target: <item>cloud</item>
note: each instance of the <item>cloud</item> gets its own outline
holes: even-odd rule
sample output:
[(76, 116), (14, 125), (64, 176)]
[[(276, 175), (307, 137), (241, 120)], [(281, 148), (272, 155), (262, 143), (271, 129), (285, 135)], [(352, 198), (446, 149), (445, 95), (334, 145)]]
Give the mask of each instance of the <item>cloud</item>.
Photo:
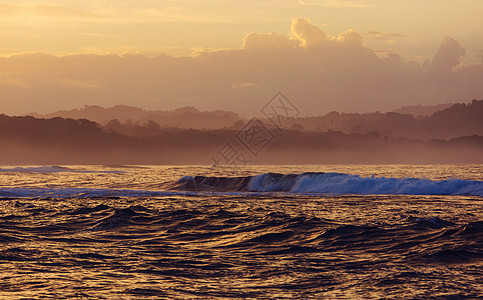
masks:
[[(141, 5), (129, 5), (117, 3), (113, 5), (99, 1), (77, 4), (70, 2), (59, 4), (45, 4), (33, 2), (15, 3), (13, 4), (0, 2), (0, 15), (20, 16), (23, 18), (29, 18), (31, 22), (39, 22), (38, 18), (47, 18), (51, 21), (64, 20), (103, 23), (141, 23), (150, 22), (154, 23), (177, 22), (231, 22), (233, 18), (213, 11), (201, 13), (187, 5), (179, 3), (174, 3), (171, 5), (163, 5), (148, 8)], [(14, 19), (17, 23), (19, 19)]]
[(328, 40), (327, 34), (318, 27), (310, 23), (310, 19), (299, 18), (292, 20), (291, 29), (291, 33), (293, 38), (299, 40), (301, 43), (302, 47), (310, 47), (315, 45), (319, 45)]
[(350, 8), (362, 8), (370, 7), (374, 6), (368, 3), (364, 3), (363, 1), (354, 2), (356, 1), (331, 0), (301, 0), (296, 2), (299, 3), (297, 4), (304, 6), (318, 6), (322, 7), (341, 8), (347, 7)]
[(446, 36), (441, 44), (441, 45), (431, 61), (431, 67), (436, 70), (447, 71), (459, 65), (462, 57), (467, 53), (454, 38)]
[(231, 84), (232, 88), (237, 89), (255, 88), (260, 88), (261, 86), (260, 84), (249, 82), (235, 82)]
[(35, 14), (44, 16), (48, 17), (61, 18), (88, 19), (98, 19), (107, 17), (106, 15), (91, 11), (74, 7), (69, 6), (53, 5), (49, 5), (44, 4), (40, 5), (36, 5), (28, 6), (24, 7), (24, 10)]
[(344, 45), (348, 45), (352, 47), (361, 47), (363, 44), (363, 39), (361, 35), (353, 29), (350, 29), (345, 32), (338, 35), (337, 40), (340, 43)]
[(7, 87), (17, 87), (26, 88), (28, 87), (27, 83), (23, 80), (19, 78), (15, 78), (15, 75), (10, 73), (4, 72), (0, 72), (0, 86), (3, 85)]
[(5, 24), (17, 23), (40, 24), (40, 25), (44, 24), (46, 20), (51, 21), (66, 20), (64, 19), (82, 21), (99, 21), (111, 19), (113, 16), (112, 12), (97, 10), (87, 5), (83, 6), (48, 4), (42, 4), (34, 2), (26, 2), (22, 3), (0, 3), (0, 15), (6, 15), (6, 17), (0, 21)]
[(302, 18), (292, 19), (291, 32), (292, 40), (298, 40), (301, 47), (307, 48), (316, 47), (322, 47), (336, 49), (340, 49), (342, 47), (355, 49), (363, 47), (362, 36), (352, 28), (335, 36), (330, 36), (318, 27), (312, 24), (309, 19)]
[(465, 51), (456, 40), (451, 37), (446, 36), (440, 46), (440, 47), (433, 58), (431, 64), (431, 69), (438, 72), (445, 71), (449, 71), (458, 66), (462, 58), (465, 54)]
[(434, 44), (435, 54), (424, 67), (414, 62), (407, 62), (393, 51), (371, 49), (364, 45), (362, 35), (351, 29), (336, 35), (330, 35), (306, 19), (293, 19), (290, 34), (286, 36), (275, 33), (249, 33), (237, 49), (209, 50), (200, 49), (194, 56), (176, 57), (166, 55), (150, 58), (139, 55), (72, 55), (59, 57), (46, 55), (19, 55), (0, 59), (0, 113), (18, 114), (34, 111), (43, 113), (88, 105), (112, 106), (118, 104), (133, 105), (148, 109), (171, 109), (189, 105), (208, 110), (217, 109), (232, 110), (251, 117), (255, 116), (277, 91), (282, 91), (304, 115), (316, 115), (334, 111), (353, 112), (386, 111), (402, 106), (422, 104), (427, 105), (483, 98), (483, 64), (464, 65), (460, 63), (465, 52), (462, 46), (452, 37), (445, 37), (440, 46)]
[(105, 85), (104, 83), (99, 81), (79, 80), (75, 80), (64, 78), (60, 79), (60, 84), (67, 86), (81, 88), (92, 88), (92, 89), (104, 87)]
[(246, 49), (252, 49), (269, 48), (271, 49), (276, 48), (295, 47), (296, 43), (293, 41), (282, 35), (279, 35), (273, 32), (269, 34), (251, 33), (246, 36), (243, 41), (243, 47)]
[(373, 52), (379, 55), (386, 55), (386, 56), (390, 54), (397, 53), (397, 50), (395, 49), (372, 49)]
[(397, 33), (391, 33), (379, 31), (369, 31), (364, 34), (370, 36), (371, 36), (376, 40), (384, 41), (385, 42), (390, 43), (394, 43), (396, 42), (395, 38), (407, 38), (408, 36), (403, 34)]

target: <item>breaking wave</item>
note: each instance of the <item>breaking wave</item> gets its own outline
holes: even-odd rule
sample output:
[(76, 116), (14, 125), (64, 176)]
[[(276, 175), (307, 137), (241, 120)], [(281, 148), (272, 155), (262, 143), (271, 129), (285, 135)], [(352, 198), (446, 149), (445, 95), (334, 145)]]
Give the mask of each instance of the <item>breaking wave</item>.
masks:
[(483, 181), (456, 179), (451, 179), (436, 181), (428, 179), (408, 178), (402, 179), (378, 177), (363, 177), (356, 175), (337, 173), (308, 173), (283, 175), (278, 173), (268, 173), (254, 176), (232, 177), (184, 176), (176, 182), (157, 183), (158, 190), (144, 189), (128, 189), (65, 187), (57, 188), (35, 187), (0, 187), (0, 197), (35, 197), (69, 198), (108, 197), (159, 197), (175, 195), (185, 195), (213, 193), (231, 195), (277, 193), (336, 195), (440, 195), (473, 196), (483, 197)]
[(212, 177), (198, 176), (194, 177), (186, 176), (181, 178), (176, 185), (176, 189), (204, 191), (236, 191), (261, 192), (316, 193), (338, 195), (352, 194), (357, 195), (457, 195), (483, 196), (483, 181), (456, 179), (451, 179), (436, 181), (428, 179), (408, 178), (403, 179), (379, 177), (363, 177), (356, 175), (337, 173), (313, 173), (291, 174), (267, 173), (261, 175), (241, 177)]

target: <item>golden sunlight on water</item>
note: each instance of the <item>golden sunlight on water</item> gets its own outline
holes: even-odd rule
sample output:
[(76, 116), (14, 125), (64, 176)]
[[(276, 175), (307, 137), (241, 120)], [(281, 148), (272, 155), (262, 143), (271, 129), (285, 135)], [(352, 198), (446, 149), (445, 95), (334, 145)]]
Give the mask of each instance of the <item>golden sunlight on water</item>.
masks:
[[(203, 299), (228, 298), (353, 298), (362, 299), (385, 298), (411, 299), (430, 298), (475, 298), (481, 295), (481, 268), (483, 264), (483, 221), (482, 196), (465, 195), (482, 191), (482, 166), (348, 166), (255, 166), (237, 170), (198, 166), (79, 166), (12, 169), (0, 173), (0, 298), (64, 299), (107, 298), (123, 299), (194, 298)], [(345, 174), (325, 177), (319, 173), (284, 177), (274, 174), (256, 178), (270, 187), (278, 181), (293, 184), (293, 179), (308, 180), (345, 180), (344, 184), (361, 188), (373, 181), (388, 192), (387, 185), (412, 185), (415, 191), (429, 191), (429, 195), (385, 194), (309, 194), (298, 192), (244, 192), (242, 188), (228, 193), (225, 188), (242, 181), (233, 178), (272, 172), (297, 174), (308, 172), (337, 172), (377, 177), (368, 181)], [(414, 179), (405, 181), (406, 176), (439, 180), (456, 178), (472, 180), (439, 182)], [(192, 182), (212, 184), (208, 190), (188, 190)], [(458, 196), (430, 194), (447, 191), (463, 191)], [(197, 176), (185, 178), (186, 185), (175, 184), (182, 176)], [(396, 180), (376, 179), (383, 176), (402, 179)], [(217, 176), (216, 181), (205, 176)]]
[[(483, 180), (482, 165), (338, 165), (278, 166), (255, 166), (235, 168), (226, 167), (190, 166), (185, 167), (173, 166), (124, 166), (113, 165), (109, 166), (67, 166), (53, 172), (4, 172), (0, 178), (0, 187), (44, 188), (96, 188), (129, 189), (164, 190), (167, 183), (175, 181), (184, 176), (248, 176), (272, 172), (276, 172), (284, 174), (310, 172), (335, 172), (358, 175), (362, 177), (371, 177), (369, 176), (392, 178), (425, 178), (433, 180), (443, 180), (453, 178), (472, 180)], [(13, 167), (1, 167), (8, 170)], [(69, 173), (69, 169), (77, 171)]]

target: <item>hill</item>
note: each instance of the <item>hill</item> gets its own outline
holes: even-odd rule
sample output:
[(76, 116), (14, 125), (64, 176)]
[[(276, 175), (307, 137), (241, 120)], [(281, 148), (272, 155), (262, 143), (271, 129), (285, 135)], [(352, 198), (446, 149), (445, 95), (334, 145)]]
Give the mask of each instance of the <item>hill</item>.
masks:
[[(474, 100), (470, 103), (458, 103), (425, 117), (415, 117), (414, 115), (395, 112), (381, 113), (347, 113), (331, 112), (324, 116), (310, 117), (294, 117), (284, 118), (282, 125), (283, 129), (307, 132), (317, 132), (340, 131), (346, 134), (358, 133), (363, 134), (374, 132), (391, 139), (403, 137), (427, 140), (434, 139), (450, 139), (462, 136), (483, 135), (483, 100)], [(129, 106), (119, 105), (113, 107), (105, 108), (98, 106), (85, 106), (84, 108), (57, 112), (45, 115), (34, 115), (39, 118), (48, 118), (57, 117), (79, 119), (87, 119), (99, 123), (106, 129), (128, 136), (148, 136), (157, 134), (159, 130), (171, 128), (205, 130), (228, 129), (238, 130), (248, 121), (233, 112), (219, 110), (203, 112), (193, 107), (185, 107), (170, 111), (149, 111)], [(261, 118), (267, 125), (271, 124), (270, 120)]]
[(76, 109), (60, 111), (43, 115), (32, 113), (29, 115), (39, 118), (52, 118), (56, 117), (78, 119), (87, 119), (98, 123), (104, 125), (111, 121), (116, 122), (132, 124), (144, 124), (150, 121), (154, 122), (162, 127), (197, 128), (195, 129), (214, 129), (232, 126), (236, 122), (242, 118), (234, 112), (218, 110), (212, 111), (200, 111), (193, 107), (184, 107), (171, 111), (166, 111), (158, 110), (150, 111), (135, 107), (123, 105), (117, 105), (115, 106), (106, 108), (99, 106), (85, 106), (80, 109)]
[(37, 164), (212, 164), (220, 160), (219, 164), (230, 164), (234, 162), (225, 160), (237, 158), (239, 164), (304, 164), (363, 163), (369, 164), (382, 163), (483, 163), (483, 136), (468, 136), (448, 140), (434, 139), (426, 142), (418, 139), (398, 138), (388, 138), (373, 132), (348, 134), (337, 131), (317, 132), (303, 132), (296, 130), (285, 130), (279, 134), (265, 132), (265, 137), (250, 138), (250, 133), (263, 131), (269, 128), (261, 126), (243, 131), (225, 129), (221, 130), (168, 129), (158, 128), (146, 136), (127, 136), (84, 119), (77, 120), (60, 118), (40, 119), (29, 116), (23, 117), (0, 116), (0, 165)]
[(446, 103), (444, 104), (435, 105), (429, 106), (422, 105), (406, 106), (402, 107), (392, 111), (392, 112), (396, 113), (405, 114), (410, 114), (416, 117), (421, 117), (430, 116), (435, 113), (439, 111), (444, 110), (455, 104), (453, 103)]

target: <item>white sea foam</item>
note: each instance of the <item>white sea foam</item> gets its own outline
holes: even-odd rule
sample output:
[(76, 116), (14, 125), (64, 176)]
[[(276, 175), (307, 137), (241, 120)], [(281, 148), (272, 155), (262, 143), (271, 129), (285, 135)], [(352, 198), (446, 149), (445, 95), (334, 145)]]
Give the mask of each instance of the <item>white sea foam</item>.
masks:
[[(41, 197), (64, 198), (111, 197), (160, 197), (174, 195), (204, 195), (208, 194), (225, 195), (258, 195), (273, 192), (280, 193), (309, 194), (339, 195), (463, 195), (483, 197), (483, 181), (474, 180), (450, 179), (439, 181), (427, 179), (409, 178), (402, 179), (379, 177), (368, 177), (339, 173), (307, 173), (286, 175), (270, 173), (254, 176), (250, 181), (246, 189), (221, 190), (217, 192), (216, 185), (208, 191), (179, 191), (171, 190), (169, 185), (164, 186), (167, 190), (151, 190), (145, 185), (140, 185), (139, 189), (85, 188), (80, 185), (74, 185), (70, 188), (65, 188), (60, 185), (54, 188), (34, 187), (6, 187), (0, 188), (0, 197)], [(85, 171), (53, 166), (51, 167), (25, 168), (1, 169), (5, 172), (43, 172), (47, 171), (54, 172), (83, 172)], [(179, 181), (193, 179), (193, 177), (185, 176)], [(84, 172), (97, 172), (92, 169)]]
[(483, 196), (483, 181), (479, 181), (456, 179), (449, 179), (441, 181), (435, 181), (427, 179), (409, 178), (402, 179), (379, 177), (361, 177), (357, 175), (353, 175), (340, 173), (308, 173), (290, 177), (274, 177), (270, 173), (255, 176), (251, 181), (248, 187), (250, 191), (264, 192), (275, 191), (281, 191), (295, 193), (316, 193), (340, 195), (347, 194), (359, 194), (363, 195), (378, 194), (435, 195), (460, 195)]
[(78, 170), (66, 167), (60, 166), (41, 166), (37, 167), (22, 167), (4, 168), (0, 168), (0, 172), (21, 173), (54, 173), (63, 172), (84, 173), (125, 173), (124, 171), (112, 170), (98, 170), (100, 171), (92, 170)]

